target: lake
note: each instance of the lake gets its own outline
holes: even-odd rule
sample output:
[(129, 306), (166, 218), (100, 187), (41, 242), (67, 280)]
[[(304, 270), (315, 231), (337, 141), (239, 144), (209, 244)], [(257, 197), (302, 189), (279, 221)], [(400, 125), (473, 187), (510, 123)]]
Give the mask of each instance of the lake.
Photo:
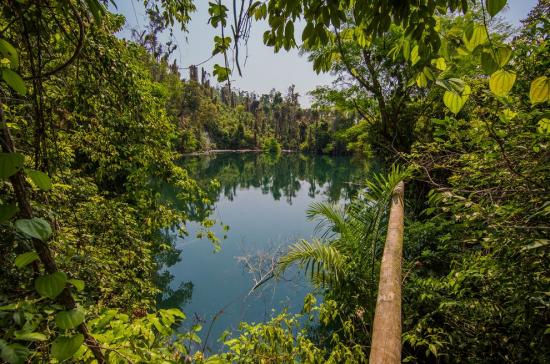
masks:
[(164, 293), (159, 299), (159, 307), (180, 307), (188, 317), (181, 329), (185, 329), (196, 323), (202, 324), (201, 339), (206, 342), (206, 350), (217, 351), (221, 345), (216, 341), (225, 330), (236, 330), (241, 321), (261, 323), (272, 317), (274, 310), (279, 311), (285, 308), (296, 313), (301, 310), (304, 296), (311, 291), (311, 287), (301, 272), (296, 269), (287, 273), (280, 280), (269, 280), (251, 293), (251, 288), (269, 272), (275, 257), (291, 244), (299, 239), (308, 239), (314, 236), (316, 223), (306, 220), (306, 210), (313, 201), (327, 201), (344, 204), (354, 194), (363, 176), (364, 167), (347, 157), (306, 156), (295, 153), (284, 153), (279, 156), (257, 153), (220, 153), (207, 155), (185, 157), (181, 163), (202, 186), (209, 187), (214, 179), (220, 182), (208, 192), (214, 208), (197, 213), (196, 219), (207, 217), (217, 222), (211, 229), (220, 239), (220, 249), (216, 252), (208, 238), (197, 236), (204, 229), (196, 222), (187, 223), (189, 235), (183, 238), (178, 238), (175, 230), (167, 232), (173, 239), (179, 254), (162, 260), (163, 266), (160, 272)]

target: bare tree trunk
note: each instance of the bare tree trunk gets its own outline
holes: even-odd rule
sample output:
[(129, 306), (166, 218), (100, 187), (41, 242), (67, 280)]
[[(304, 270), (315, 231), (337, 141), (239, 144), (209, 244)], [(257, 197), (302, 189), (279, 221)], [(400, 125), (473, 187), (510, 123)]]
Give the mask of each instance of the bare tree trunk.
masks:
[(400, 182), (394, 189), (392, 197), (387, 235), (380, 270), (380, 279), (373, 328), (372, 342), (369, 363), (374, 364), (396, 364), (401, 363), (401, 335), (402, 331), (401, 322), (401, 281), (402, 259), (404, 224), (404, 183)]

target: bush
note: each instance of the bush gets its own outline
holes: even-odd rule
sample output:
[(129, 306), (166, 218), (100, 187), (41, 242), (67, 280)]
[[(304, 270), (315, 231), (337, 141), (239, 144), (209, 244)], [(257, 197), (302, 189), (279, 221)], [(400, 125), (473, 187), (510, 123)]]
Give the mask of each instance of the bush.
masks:
[(281, 146), (279, 142), (274, 137), (270, 137), (266, 139), (265, 139), (262, 146), (263, 151), (274, 154), (280, 154), (281, 152)]

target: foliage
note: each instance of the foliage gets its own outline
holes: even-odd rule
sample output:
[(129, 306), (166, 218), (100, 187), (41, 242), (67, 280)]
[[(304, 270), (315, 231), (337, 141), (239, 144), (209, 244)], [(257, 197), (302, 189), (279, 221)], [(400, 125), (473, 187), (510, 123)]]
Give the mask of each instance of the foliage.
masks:
[(313, 203), (307, 212), (309, 218), (318, 221), (317, 228), (322, 240), (301, 241), (289, 247), (288, 252), (279, 259), (278, 272), (282, 272), (292, 264), (299, 263), (316, 287), (324, 289), (325, 298), (335, 300), (341, 307), (341, 314), (358, 327), (365, 328), (357, 333), (355, 338), (365, 343), (370, 340), (376, 295), (379, 259), (383, 248), (384, 232), (388, 211), (388, 206), (395, 186), (407, 176), (407, 172), (394, 166), (388, 176), (375, 174), (367, 182), (367, 189), (357, 197), (345, 208), (325, 203)]
[[(414, 168), (406, 233), (404, 269), (404, 352), (408, 362), (548, 362), (548, 285), (549, 148), (548, 0), (541, 0), (515, 35), (496, 18), (506, 0), (469, 1), (437, 0), (426, 5), (411, 1), (333, 1), (324, 6), (309, 0), (243, 2), (229, 25), (230, 10), (219, 1), (209, 4), (210, 23), (222, 32), (214, 41), (214, 54), (224, 55), (225, 66), (215, 65), (214, 75), (228, 83), (220, 88), (211, 87), (203, 71), (199, 84), (196, 66), (189, 80), (182, 82), (177, 63), (168, 63), (175, 44), (160, 42), (162, 32), (179, 22), (184, 30), (195, 5), (189, 0), (144, 1), (149, 21), (148, 29), (127, 42), (115, 36), (125, 22), (97, 0), (36, 2), (8, 1), (0, 11), (0, 237), (0, 357), (10, 363), (58, 361), (137, 362), (289, 362), (365, 362), (369, 343), (388, 199), (395, 184), (408, 175), (398, 167), (365, 183), (367, 188), (346, 207), (317, 203), (307, 213), (319, 222), (320, 239), (296, 243), (281, 260), (280, 271), (294, 263), (302, 263), (325, 302), (315, 309), (313, 295), (307, 298), (303, 317), (281, 313), (265, 324), (242, 324), (240, 335), (225, 341), (226, 351), (209, 358), (193, 351), (200, 325), (180, 335), (173, 332), (185, 315), (176, 309), (154, 310), (160, 290), (155, 283), (170, 285), (170, 275), (155, 276), (161, 261), (178, 255), (165, 229), (174, 228), (185, 235), (184, 223), (194, 214), (218, 249), (217, 238), (207, 230), (214, 222), (205, 218), (221, 187), (188, 163), (186, 170), (177, 163), (178, 153), (220, 148), (259, 148), (276, 151), (283, 147), (317, 153), (376, 154)], [(302, 18), (301, 48), (318, 72), (335, 72), (337, 84), (312, 91), (315, 101), (312, 109), (301, 108), (293, 85), (284, 95), (274, 90), (261, 96), (232, 89), (228, 51), (234, 50), (236, 68), (240, 74), (239, 43), (247, 41), (252, 19), (269, 21), (263, 42), (277, 50), (297, 47), (295, 22)], [(281, 162), (277, 156), (261, 155), (258, 160), (223, 167), (227, 180), (264, 186), (276, 196), (291, 196), (295, 172), (280, 174), (268, 185), (260, 179), (261, 168), (274, 168)], [(181, 287), (160, 304), (184, 301), (188, 287)], [(169, 185), (175, 198), (165, 199), (160, 193)], [(307, 168), (314, 168), (305, 156), (297, 156)]]
[(350, 322), (344, 322), (343, 329), (333, 332), (331, 336), (323, 338), (332, 349), (327, 350), (326, 346), (318, 346), (308, 336), (307, 327), (302, 327), (304, 321), (312, 325), (318, 319), (320, 325), (327, 327), (332, 323), (341, 319), (339, 312), (340, 307), (333, 301), (328, 301), (315, 306), (316, 300), (311, 294), (305, 297), (303, 313), (296, 315), (290, 315), (285, 312), (278, 314), (265, 324), (252, 324), (242, 323), (240, 327), (240, 335), (228, 340), (224, 339), (225, 350), (222, 354), (213, 356), (204, 361), (204, 363), (260, 363), (265, 362), (286, 363), (296, 361), (310, 363), (361, 363), (366, 361), (362, 345), (358, 343), (348, 346), (344, 344), (347, 340), (352, 340), (354, 333)]
[(262, 148), (264, 151), (272, 154), (276, 154), (276, 155), (281, 153), (281, 147), (277, 140), (275, 138), (271, 137), (266, 139), (265, 139), (263, 143)]

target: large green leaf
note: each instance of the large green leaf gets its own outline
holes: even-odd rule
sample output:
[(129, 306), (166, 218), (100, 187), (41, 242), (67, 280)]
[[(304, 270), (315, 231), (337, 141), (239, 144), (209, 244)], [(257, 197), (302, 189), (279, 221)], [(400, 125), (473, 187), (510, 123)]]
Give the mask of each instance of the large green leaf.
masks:
[(34, 251), (24, 253), (16, 257), (15, 261), (15, 265), (17, 268), (21, 268), (26, 266), (39, 258), (38, 254)]
[(493, 17), (506, 5), (507, 1), (508, 0), (486, 0), (486, 7), (489, 14)]
[(84, 339), (83, 334), (77, 334), (72, 336), (59, 336), (52, 344), (51, 351), (51, 355), (59, 361), (63, 361), (68, 359), (72, 357), (78, 350), (83, 343)]
[(48, 240), (52, 234), (52, 230), (50, 224), (45, 220), (41, 218), (33, 218), (31, 219), (20, 219), (15, 222), (16, 229), (27, 236), (38, 239), (44, 241)]
[(85, 315), (82, 310), (77, 308), (72, 310), (58, 312), (55, 317), (55, 321), (58, 327), (62, 329), (71, 329), (76, 327), (84, 321)]
[(4, 222), (7, 221), (13, 217), (19, 210), (16, 204), (3, 204), (5, 205), (0, 205), (0, 222)]
[(43, 172), (29, 169), (25, 169), (25, 173), (29, 176), (36, 186), (42, 190), (47, 191), (51, 189), (52, 185), (52, 183), (48, 175)]
[(494, 59), (498, 65), (498, 66), (502, 68), (503, 67), (507, 64), (510, 59), (513, 52), (512, 48), (510, 46), (504, 45), (505, 46), (500, 46), (495, 49), (494, 52)]
[(419, 55), (419, 49), (418, 45), (415, 45), (411, 51), (410, 57), (411, 63), (413, 66), (421, 59)]
[(516, 74), (514, 73), (503, 70), (500, 70), (493, 73), (490, 77), (489, 83), (490, 89), (494, 94), (501, 97), (505, 96), (509, 93), (513, 86), (515, 82), (516, 78)]
[(77, 290), (77, 291), (81, 291), (85, 288), (85, 284), (83, 280), (73, 279), (68, 279), (68, 281), (67, 282), (74, 286)]
[(18, 344), (8, 344), (3, 340), (0, 339), (0, 355), (3, 360), (8, 363), (13, 364), (23, 364), (28, 356), (29, 356), (30, 352), (25, 346)]
[(16, 70), (19, 66), (19, 59), (17, 51), (15, 47), (5, 40), (4, 39), (0, 39), (0, 54), (6, 58), (10, 61), (10, 66)]
[(466, 32), (463, 38), (463, 41), (468, 51), (472, 52), (476, 47), (485, 43), (488, 39), (488, 35), (486, 29), (483, 25), (476, 25), (473, 29), (471, 36)]
[(56, 272), (51, 274), (39, 277), (35, 281), (35, 288), (41, 296), (51, 298), (49, 299), (54, 299), (62, 292), (65, 287), (67, 281), (67, 277), (65, 273), (61, 272)]
[(499, 69), (499, 65), (495, 61), (491, 52), (492, 51), (486, 51), (481, 54), (481, 64), (482, 68), (485, 73), (485, 74), (490, 75), (497, 71)]
[(2, 69), (2, 77), (6, 83), (18, 93), (23, 96), (27, 94), (27, 89), (24, 81), (19, 74), (14, 71), (10, 69), (6, 68)]
[(14, 333), (15, 339), (19, 340), (28, 341), (45, 341), (47, 340), (47, 336), (42, 333), (36, 332), (27, 332), (20, 330), (22, 331), (17, 331)]
[(24, 158), (22, 154), (16, 153), (0, 153), (0, 179), (6, 179), (13, 175), (23, 168)]
[(531, 83), (530, 90), (530, 99), (533, 104), (550, 101), (550, 79), (545, 76), (541, 76), (536, 79)]
[(471, 90), (468, 85), (464, 85), (464, 89), (461, 95), (450, 91), (446, 91), (443, 97), (444, 104), (448, 107), (450, 111), (456, 114), (460, 111), (469, 97)]

